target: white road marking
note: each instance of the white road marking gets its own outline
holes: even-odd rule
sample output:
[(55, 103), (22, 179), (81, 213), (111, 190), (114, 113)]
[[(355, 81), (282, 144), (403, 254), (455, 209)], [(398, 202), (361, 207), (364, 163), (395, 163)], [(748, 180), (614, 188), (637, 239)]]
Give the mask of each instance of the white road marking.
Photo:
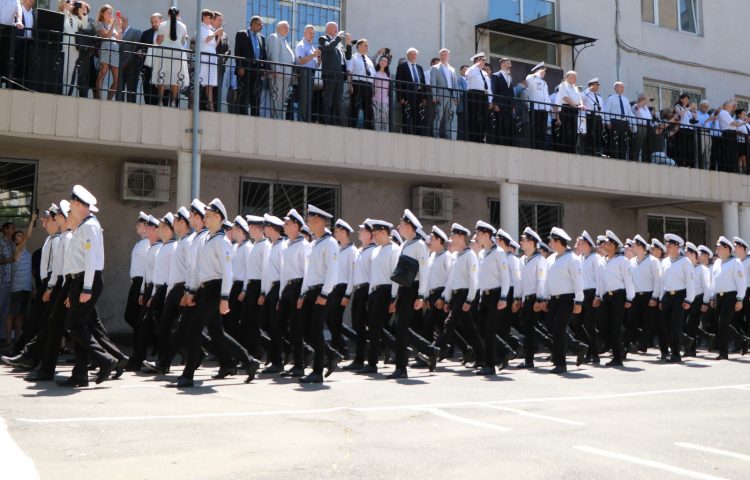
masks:
[(299, 409), (283, 410), (227, 412), (141, 416), (117, 416), (54, 418), (43, 419), (33, 418), (18, 418), (17, 421), (38, 424), (95, 422), (120, 422), (158, 420), (172, 420), (181, 419), (255, 417), (282, 415), (309, 415), (331, 413), (344, 411), (361, 412), (396, 411), (401, 410), (433, 408), (485, 407), (489, 405), (506, 405), (536, 403), (563, 402), (578, 402), (590, 400), (600, 400), (692, 392), (700, 392), (722, 390), (735, 390), (739, 387), (750, 387), (750, 384), (740, 384), (705, 387), (699, 387), (605, 394), (558, 397), (546, 397), (504, 400), (473, 401), (463, 402), (427, 404), (397, 405), (368, 407), (352, 407), (344, 406), (316, 409)]
[(599, 455), (610, 458), (645, 466), (673, 473), (681, 476), (703, 480), (728, 480), (721, 477), (710, 475), (655, 461), (632, 456), (588, 446), (575, 446), (574, 448), (582, 451)]
[(39, 480), (39, 475), (31, 458), (26, 455), (15, 442), (8, 431), (6, 423), (4, 419), (0, 418), (0, 464), (2, 467), (3, 475), (7, 474), (9, 479), (18, 480)]
[(585, 423), (566, 419), (533, 413), (522, 410), (506, 407), (499, 406), (497, 405), (485, 404), (484, 407), (505, 411), (517, 414), (523, 416), (544, 420), (576, 426), (582, 426), (586, 425)]
[(729, 451), (710, 447), (707, 447), (691, 443), (685, 442), (675, 442), (675, 445), (685, 448), (701, 451), (718, 455), (723, 456), (734, 458), (750, 462), (750, 455), (747, 455)]
[(506, 432), (512, 430), (509, 428), (500, 426), (484, 422), (474, 420), (448, 413), (443, 410), (435, 408), (413, 408), (416, 410), (430, 413), (439, 417), (465, 424), (478, 427), (502, 432)]

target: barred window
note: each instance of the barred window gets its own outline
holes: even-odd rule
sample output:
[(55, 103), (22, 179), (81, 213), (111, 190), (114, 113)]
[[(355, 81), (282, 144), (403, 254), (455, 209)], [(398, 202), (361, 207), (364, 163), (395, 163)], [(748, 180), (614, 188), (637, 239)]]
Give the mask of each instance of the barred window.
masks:
[(678, 216), (648, 215), (647, 223), (649, 238), (656, 238), (662, 240), (666, 233), (670, 233), (678, 235), (686, 241), (689, 241), (697, 245), (707, 245), (707, 222), (705, 218), (684, 217)]
[(9, 222), (20, 224), (25, 224), (31, 215), (35, 206), (37, 174), (37, 161), (31, 161), (0, 159), (0, 223)]
[(304, 215), (308, 204), (312, 204), (338, 217), (340, 202), (340, 186), (334, 185), (309, 184), (289, 182), (278, 182), (256, 179), (242, 179), (241, 187), (240, 210), (243, 215), (261, 215), (268, 213), (282, 218), (293, 208)]
[[(563, 227), (563, 204), (540, 202), (519, 202), (519, 232), (515, 233), (519, 235), (526, 227), (530, 227), (538, 233), (542, 238), (546, 238), (554, 226)], [(489, 201), (489, 212), (490, 222), (494, 225), (502, 226), (500, 222), (500, 200), (491, 198)], [(515, 232), (509, 232), (512, 236)]]

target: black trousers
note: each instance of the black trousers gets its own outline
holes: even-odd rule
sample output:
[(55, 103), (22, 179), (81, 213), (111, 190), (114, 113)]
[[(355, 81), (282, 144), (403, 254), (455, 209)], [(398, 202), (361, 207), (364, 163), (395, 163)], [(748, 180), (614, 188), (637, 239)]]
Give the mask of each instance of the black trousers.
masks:
[[(636, 295), (626, 316), (625, 328), (622, 336), (623, 344), (628, 349), (631, 344), (637, 340), (638, 329), (642, 329), (645, 333), (648, 324), (652, 323), (656, 307), (650, 307), (649, 304), (652, 298), (652, 292), (637, 292)], [(645, 347), (645, 339), (638, 339), (640, 347)]]
[(66, 281), (70, 283), (69, 297), (70, 301), (70, 306), (65, 319), (65, 327), (74, 344), (75, 364), (72, 373), (72, 377), (82, 379), (88, 378), (88, 370), (89, 356), (99, 367), (107, 367), (116, 360), (96, 341), (88, 327), (89, 317), (93, 314), (96, 304), (103, 290), (102, 273), (98, 270), (94, 276), (92, 287), (91, 299), (84, 303), (79, 302), (83, 287), (83, 275), (79, 274), (74, 278), (70, 276), (66, 277)]
[[(280, 287), (274, 287), (266, 298), (266, 305), (271, 299), (271, 293), (276, 290), (278, 309), (275, 313), (275, 317), (269, 325), (269, 333), (271, 340), (270, 360), (275, 365), (281, 365), (284, 339), (288, 339), (292, 345), (294, 368), (304, 368), (303, 332), (298, 321), (299, 313), (297, 306), (297, 301), (300, 297), (302, 280), (300, 278), (284, 288), (279, 297), (277, 293)], [(264, 312), (266, 306), (264, 303)]]
[(245, 72), (243, 77), (238, 77), (237, 81), (239, 93), (239, 113), (243, 115), (259, 116), (260, 112), (260, 101), (262, 89), (262, 75), (260, 69), (254, 65), (249, 68), (245, 68)]
[(500, 105), (500, 111), (495, 113), (496, 123), (495, 121), (494, 136), (494, 142), (492, 143), (503, 145), (512, 145), (513, 143), (514, 132), (513, 111), (513, 107), (510, 105)]
[(589, 155), (599, 155), (602, 153), (603, 135), (603, 125), (602, 118), (598, 115), (591, 112), (588, 112), (586, 116), (586, 150)]
[(410, 343), (417, 351), (428, 356), (432, 349), (431, 342), (420, 335), (411, 327), (414, 320), (420, 312), (414, 309), (414, 303), (418, 296), (419, 283), (415, 282), (411, 287), (400, 287), (398, 291), (396, 307), (396, 343), (395, 347), (396, 359), (396, 368), (405, 370), (408, 364), (409, 350)]
[(41, 350), (41, 346), (37, 339), (41, 328), (46, 327), (45, 314), (48, 309), (48, 303), (43, 302), (43, 294), (47, 291), (48, 282), (46, 278), (37, 289), (35, 295), (33, 296), (32, 303), (29, 315), (24, 324), (21, 336), (18, 338), (15, 347), (16, 351), (33, 358), (35, 362), (38, 361)]
[(366, 82), (356, 81), (352, 81), (353, 93), (350, 99), (350, 126), (355, 127), (358, 119), (359, 111), (362, 110), (364, 118), (364, 129), (373, 130), (373, 117), (374, 113), (373, 106), (373, 84)]
[(227, 335), (223, 328), (223, 323), (219, 308), (221, 297), (221, 280), (215, 280), (204, 283), (195, 294), (196, 307), (195, 313), (191, 320), (186, 333), (186, 338), (188, 349), (188, 355), (182, 377), (193, 380), (195, 370), (198, 368), (201, 356), (201, 347), (203, 342), (202, 331), (205, 326), (218, 353), (222, 351), (245, 364), (250, 363), (253, 359), (243, 347), (233, 338)]
[(138, 276), (131, 279), (131, 285), (129, 289), (125, 307), (124, 318), (125, 322), (132, 327), (135, 335), (137, 335), (138, 323), (138, 317), (140, 310), (140, 306), (138, 302), (140, 294), (140, 290), (143, 282), (143, 277)]
[(611, 292), (606, 292), (603, 294), (599, 308), (604, 319), (605, 319), (608, 342), (612, 350), (612, 357), (613, 361), (622, 362), (622, 328), (625, 315), (625, 304), (626, 300), (625, 293), (625, 289)]
[(484, 347), (484, 362), (485, 366), (493, 366), (496, 361), (497, 344), (499, 344), (501, 349), (501, 355), (508, 353), (511, 349), (503, 339), (497, 335), (502, 316), (501, 310), (497, 309), (501, 296), (501, 289), (498, 288), (486, 294), (482, 294), (478, 302), (477, 321), (482, 330), (482, 339)]
[(242, 315), (243, 302), (238, 299), (239, 296), (242, 292), (244, 281), (233, 281), (229, 299), (229, 305), (230, 311), (224, 318), (224, 326), (225, 330), (229, 335), (238, 340), (242, 338), (240, 327), (240, 323)]
[(158, 332), (157, 336), (158, 344), (158, 353), (160, 359), (164, 352), (168, 351), (171, 338), (176, 327), (176, 323), (184, 310), (180, 305), (185, 290), (184, 283), (180, 283), (173, 286), (166, 295), (158, 322)]
[(569, 105), (562, 105), (560, 114), (561, 124), (561, 139), (562, 143), (561, 150), (568, 153), (575, 153), (578, 134), (579, 110)]
[(154, 336), (157, 334), (158, 324), (165, 301), (167, 288), (166, 285), (156, 286), (154, 293), (148, 299), (149, 304), (144, 306), (144, 312), (141, 318), (138, 330), (139, 332), (134, 353), (132, 354), (128, 363), (130, 368), (138, 369), (148, 355), (148, 347), (154, 340)]
[[(324, 367), (326, 358), (331, 359), (339, 353), (327, 343), (324, 338), (324, 329), (329, 307), (328, 302), (324, 305), (317, 304), (316, 301), (321, 293), (322, 286), (317, 286), (308, 289), (304, 296), (302, 307), (295, 322), (295, 327), (300, 330), (308, 344), (313, 348), (314, 352), (313, 373), (322, 374)], [(300, 351), (302, 349), (300, 341)]]
[(40, 334), (37, 338), (41, 348), (36, 370), (43, 374), (53, 375), (56, 369), (58, 354), (63, 337), (65, 333), (65, 319), (67, 312), (64, 302), (68, 295), (69, 286), (66, 282), (63, 286), (63, 281), (62, 276), (58, 278), (55, 286), (52, 291), (48, 307), (49, 311), (46, 320), (46, 325), (40, 330)]
[(368, 317), (367, 305), (369, 288), (369, 284), (364, 284), (353, 290), (351, 298), (351, 315), (353, 328), (356, 333), (354, 362), (363, 363), (366, 359), (367, 341), (367, 331)]
[(680, 343), (687, 312), (682, 306), (686, 294), (685, 290), (675, 291), (673, 296), (670, 292), (665, 292), (662, 302), (662, 308), (666, 325), (668, 329), (669, 348), (673, 356), (680, 357)]
[(554, 296), (549, 300), (550, 325), (552, 337), (552, 362), (557, 367), (566, 367), (566, 361), (565, 356), (567, 349), (567, 328), (570, 321), (573, 310), (574, 302), (574, 294), (565, 294)]
[(539, 323), (539, 312), (535, 312), (533, 308), (536, 301), (536, 295), (531, 295), (524, 298), (521, 313), (521, 319), (523, 330), (524, 339), (523, 343), (525, 355), (525, 360), (527, 365), (534, 362), (534, 357), (537, 347), (537, 335), (536, 331)]
[(261, 280), (250, 280), (247, 285), (242, 307), (241, 330), (242, 343), (252, 356), (259, 357), (261, 353), (261, 323), (263, 306), (258, 305), (258, 301), (261, 291)]
[(582, 304), (582, 309), (580, 314), (573, 314), (571, 325), (571, 329), (575, 336), (575, 337), (589, 345), (591, 344), (590, 336), (586, 328), (586, 319), (587, 307), (592, 310), (593, 310), (592, 304), (595, 293), (595, 289), (586, 289), (584, 292), (584, 300)]
[(484, 348), (476, 325), (472, 319), (470, 312), (463, 311), (463, 306), (466, 301), (468, 294), (468, 290), (458, 290), (454, 292), (450, 301), (450, 312), (445, 322), (445, 327), (443, 332), (434, 343), (441, 348), (445, 348), (452, 340), (456, 328), (460, 326), (461, 333), (467, 344), (473, 348), (476, 354), (477, 359), (484, 359)]
[(367, 331), (367, 337), (369, 341), (369, 350), (367, 354), (369, 364), (376, 367), (379, 359), (380, 342), (385, 323), (387, 322), (389, 314), (388, 311), (391, 300), (391, 285), (385, 285), (374, 289), (368, 296), (367, 301), (367, 316), (368, 320)]
[(730, 324), (735, 314), (734, 307), (737, 300), (737, 292), (727, 292), (723, 294), (715, 293), (716, 310), (718, 314), (717, 346), (721, 356), (728, 356), (729, 346)]
[(344, 338), (344, 328), (343, 319), (345, 307), (340, 304), (346, 292), (347, 284), (342, 283), (335, 286), (329, 295), (327, 301), (328, 314), (326, 320), (326, 324), (331, 335), (331, 343), (332, 347), (343, 354), (349, 351)]
[(443, 286), (432, 291), (428, 297), (430, 307), (424, 316), (424, 320), (421, 335), (427, 340), (434, 341), (436, 329), (442, 330), (443, 328), (444, 322), (448, 314), (442, 309), (435, 308), (435, 303), (440, 299), (444, 290)]
[(135, 58), (131, 58), (131, 61), (125, 66), (120, 68), (120, 75), (119, 88), (121, 92), (119, 96), (121, 100), (123, 96), (128, 103), (136, 103), (137, 97), (137, 90), (139, 75), (139, 61)]
[(530, 111), (532, 145), (534, 149), (541, 149), (545, 148), (546, 140), (548, 113), (546, 110), (537, 110), (532, 108)]
[(629, 124), (626, 120), (612, 119), (609, 137), (608, 153), (611, 158), (625, 159), (629, 150)]
[(696, 143), (695, 138), (695, 132), (693, 129), (685, 128), (678, 128), (675, 138), (675, 157), (674, 159), (678, 166), (689, 167), (696, 167), (695, 157)]
[(345, 77), (343, 71), (329, 70), (323, 70), (322, 75), (324, 87), (323, 96), (323, 111), (322, 115), (325, 124), (330, 125), (343, 125), (344, 117), (343, 90)]
[(486, 92), (477, 90), (468, 90), (466, 98), (466, 112), (468, 124), (467, 140), (474, 142), (483, 142), (486, 134), (489, 120), (488, 99)]
[(148, 105), (156, 105), (158, 102), (158, 86), (151, 84), (152, 69), (144, 66), (141, 70), (142, 74), (142, 88), (144, 96), (144, 103)]

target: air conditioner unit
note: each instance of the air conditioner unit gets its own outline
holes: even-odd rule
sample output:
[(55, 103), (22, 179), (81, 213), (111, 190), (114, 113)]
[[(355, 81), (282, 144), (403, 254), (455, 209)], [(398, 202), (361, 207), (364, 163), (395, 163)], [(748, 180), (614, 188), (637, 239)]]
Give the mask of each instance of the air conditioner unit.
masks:
[(450, 189), (419, 186), (412, 188), (412, 205), (414, 213), (421, 219), (450, 221), (453, 217), (453, 191)]
[(144, 164), (138, 163), (127, 163), (123, 163), (121, 179), (121, 199), (124, 201), (133, 201), (153, 203), (165, 203), (169, 202), (170, 192), (170, 166)]

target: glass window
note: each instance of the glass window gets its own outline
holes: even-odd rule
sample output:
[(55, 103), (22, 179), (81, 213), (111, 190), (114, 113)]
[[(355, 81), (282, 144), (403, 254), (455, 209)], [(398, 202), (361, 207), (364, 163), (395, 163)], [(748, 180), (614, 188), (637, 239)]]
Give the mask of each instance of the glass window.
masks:
[(263, 35), (274, 33), (276, 23), (282, 20), (289, 22), (291, 31), (289, 37), (290, 42), (295, 42), (302, 38), (304, 27), (309, 24), (314, 26), (317, 33), (325, 32), (325, 24), (331, 21), (340, 24), (341, 12), (341, 0), (248, 0), (247, 17), (247, 25), (254, 14), (262, 17), (264, 22)]
[(555, 2), (548, 0), (523, 0), (523, 23), (533, 24), (532, 25), (549, 29), (556, 29), (555, 12)]
[(677, 0), (659, 0), (658, 13), (659, 11), (659, 26), (677, 30)]
[[(519, 236), (527, 226), (535, 230), (543, 239), (547, 238), (552, 228), (556, 226), (562, 227), (563, 213), (563, 204), (528, 202), (520, 202), (519, 205)], [(500, 225), (500, 200), (491, 198), (488, 202), (490, 222), (494, 225)]]
[(697, 34), (699, 33), (699, 21), (698, 0), (641, 0), (642, 14), (642, 21), (648, 23), (675, 30)]
[(490, 19), (503, 19), (521, 23), (521, 0), (489, 0), (489, 9)]
[(654, 0), (641, 0), (642, 12), (642, 21), (648, 23), (655, 24)]
[(669, 233), (677, 234), (687, 242), (687, 240), (697, 245), (706, 244), (707, 238), (707, 223), (705, 219), (670, 216), (654, 215), (648, 215), (647, 224), (650, 238), (663, 239), (664, 234)]
[(0, 223), (9, 222), (20, 224), (26, 224), (35, 206), (36, 176), (37, 162), (24, 161), (2, 160), (0, 164)]
[(747, 111), (750, 106), (750, 98), (747, 97), (737, 96), (736, 95), (735, 99), (737, 103), (737, 109), (742, 109)]
[(309, 203), (314, 205), (337, 216), (339, 215), (339, 201), (340, 187), (328, 185), (311, 185), (287, 182), (277, 182), (258, 180), (242, 179), (241, 189), (240, 208), (243, 215), (262, 215), (266, 212), (276, 216), (283, 217), (293, 208), (304, 214)]
[(680, 30), (686, 32), (697, 33), (697, 21), (695, 0), (680, 0), (679, 3), (680, 25)]
[(690, 102), (700, 102), (704, 97), (704, 93), (703, 89), (664, 83), (651, 80), (644, 80), (644, 91), (649, 98), (654, 98), (653, 107), (658, 110), (672, 107), (676, 104), (680, 95), (686, 92), (690, 97)]
[(513, 36), (496, 33), (490, 33), (490, 54), (493, 56), (532, 60), (536, 64), (539, 60), (551, 65), (558, 65), (558, 48), (556, 45)]

